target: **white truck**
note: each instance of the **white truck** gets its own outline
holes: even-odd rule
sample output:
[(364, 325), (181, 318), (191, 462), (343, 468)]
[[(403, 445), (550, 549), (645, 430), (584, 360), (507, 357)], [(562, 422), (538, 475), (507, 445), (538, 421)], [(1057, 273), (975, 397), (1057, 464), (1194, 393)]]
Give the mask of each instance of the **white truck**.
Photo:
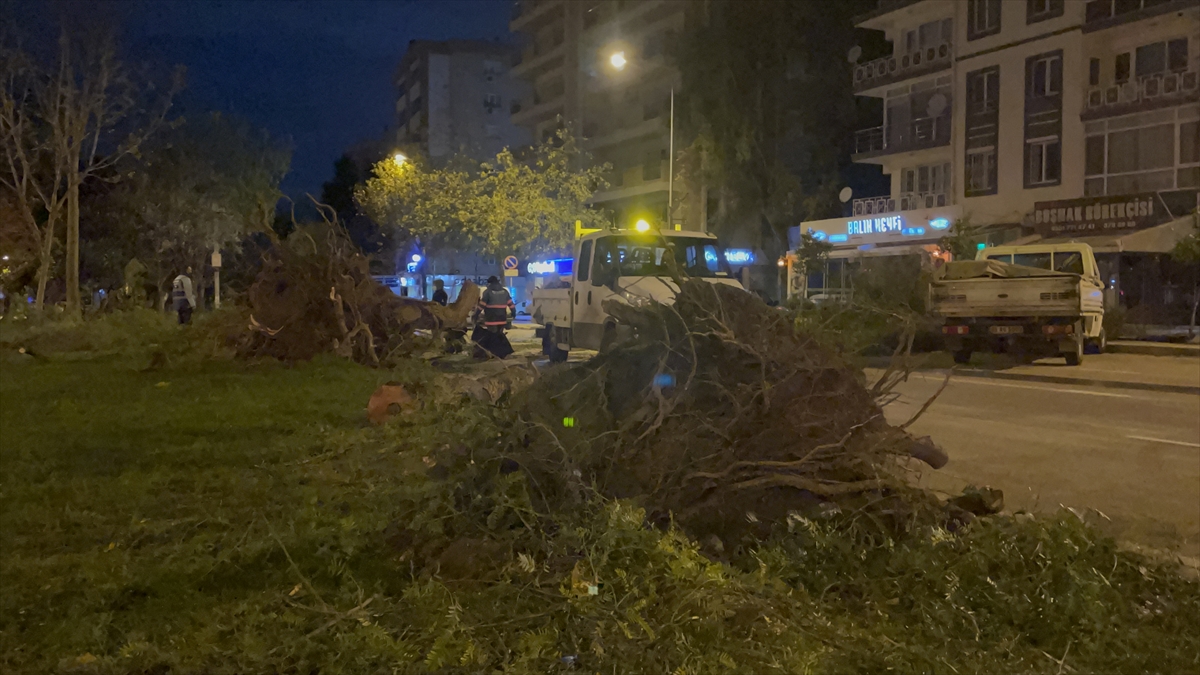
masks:
[(543, 352), (554, 362), (566, 361), (570, 348), (604, 350), (625, 336), (628, 327), (621, 325), (602, 308), (606, 300), (635, 304), (651, 301), (672, 303), (679, 287), (672, 281), (672, 270), (692, 278), (741, 287), (730, 271), (715, 237), (706, 233), (674, 231), (601, 230), (584, 235), (575, 241), (572, 277), (553, 287), (535, 289), (532, 294), (531, 318), (539, 327), (536, 335), (542, 339)]
[(986, 350), (1011, 353), (1026, 359), (1062, 354), (1068, 365), (1078, 365), (1082, 360), (1086, 345), (1091, 343), (1103, 351), (1107, 338), (1103, 327), (1104, 289), (1091, 247), (1081, 243), (989, 247), (979, 251), (974, 261), (952, 262), (942, 266), (930, 287), (930, 309), (944, 320), (942, 330), (948, 350), (952, 352), (957, 363), (969, 363), (972, 352)]

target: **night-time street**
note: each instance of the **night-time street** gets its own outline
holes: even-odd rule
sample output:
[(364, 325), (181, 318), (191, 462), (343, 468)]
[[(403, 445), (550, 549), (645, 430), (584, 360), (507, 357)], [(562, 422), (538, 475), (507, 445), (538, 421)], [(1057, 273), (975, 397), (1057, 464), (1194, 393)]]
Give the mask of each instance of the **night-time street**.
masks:
[(1200, 0), (0, 0), (0, 675), (229, 675), (860, 674), (1200, 675)]

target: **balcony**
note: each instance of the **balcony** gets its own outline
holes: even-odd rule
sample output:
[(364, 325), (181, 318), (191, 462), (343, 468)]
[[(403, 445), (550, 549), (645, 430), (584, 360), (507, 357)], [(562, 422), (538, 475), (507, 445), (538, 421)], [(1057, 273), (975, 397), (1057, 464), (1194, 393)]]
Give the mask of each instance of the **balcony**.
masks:
[(857, 93), (947, 69), (952, 65), (954, 52), (951, 43), (943, 43), (935, 47), (931, 47), (899, 56), (895, 55), (883, 57), (854, 67), (853, 91)]
[(1193, 65), (1188, 71), (1157, 74), (1120, 84), (1089, 89), (1081, 118), (1085, 121), (1128, 114), (1200, 101), (1200, 69)]
[(906, 124), (894, 124), (887, 127), (882, 126), (858, 131), (855, 136), (854, 162), (870, 158), (949, 145), (951, 138), (951, 119), (948, 113), (938, 117), (917, 118)]
[(857, 216), (870, 215), (944, 207), (950, 204), (950, 197), (945, 193), (904, 193), (898, 198), (888, 196), (856, 199), (852, 201), (852, 215)]
[(1091, 0), (1086, 4), (1083, 32), (1087, 33), (1160, 15), (1200, 6), (1200, 0)]
[(562, 65), (564, 61), (565, 50), (563, 41), (551, 46), (532, 45), (526, 48), (512, 70), (513, 75), (522, 79), (531, 80)]

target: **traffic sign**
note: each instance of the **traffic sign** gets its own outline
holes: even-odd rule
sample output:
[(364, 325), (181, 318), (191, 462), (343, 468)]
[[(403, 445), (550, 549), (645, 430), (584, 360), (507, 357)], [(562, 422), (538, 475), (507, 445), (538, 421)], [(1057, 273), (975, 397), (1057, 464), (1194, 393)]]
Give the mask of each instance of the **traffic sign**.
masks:
[(503, 260), (503, 265), (506, 270), (516, 270), (518, 266), (518, 260), (516, 256), (509, 255)]
[(505, 269), (503, 274), (507, 277), (517, 277), (519, 274), (518, 270), (514, 269)]

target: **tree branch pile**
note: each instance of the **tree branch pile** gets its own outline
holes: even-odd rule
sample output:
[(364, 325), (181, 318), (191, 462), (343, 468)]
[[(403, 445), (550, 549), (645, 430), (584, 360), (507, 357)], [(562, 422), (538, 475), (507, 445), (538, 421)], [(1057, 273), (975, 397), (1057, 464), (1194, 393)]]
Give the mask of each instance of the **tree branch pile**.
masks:
[(902, 519), (914, 507), (898, 496), (905, 490), (899, 459), (923, 453), (928, 443), (886, 423), (878, 400), (889, 392), (865, 387), (858, 373), (810, 336), (796, 331), (788, 315), (733, 287), (686, 280), (673, 305), (634, 306), (609, 302), (605, 309), (634, 330), (637, 336), (581, 366), (547, 373), (525, 395), (520, 414), (527, 426), (530, 451), (523, 461), (547, 500), (573, 499), (593, 484), (605, 496), (640, 499), (652, 515), (673, 518), (697, 537), (714, 534), (736, 540), (747, 534), (764, 535), (773, 523), (784, 522), (790, 512), (828, 509), (830, 503), (882, 503), (880, 511)]
[(251, 309), (250, 332), (238, 351), (243, 356), (268, 356), (288, 361), (306, 360), (327, 351), (372, 365), (411, 349), (415, 329), (435, 331), (464, 327), (479, 298), (479, 287), (466, 281), (455, 302), (445, 307), (416, 299), (399, 297), (369, 275), (368, 260), (356, 250), (340, 228), (330, 227), (316, 233), (300, 232), (273, 248), (248, 293)]

